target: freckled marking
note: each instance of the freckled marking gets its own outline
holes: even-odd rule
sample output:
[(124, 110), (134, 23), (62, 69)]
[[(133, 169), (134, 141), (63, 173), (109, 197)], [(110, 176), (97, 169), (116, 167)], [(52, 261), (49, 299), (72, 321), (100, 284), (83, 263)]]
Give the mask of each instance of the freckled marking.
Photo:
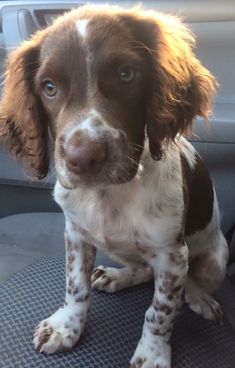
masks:
[(70, 278), (69, 277), (68, 284), (68, 293), (71, 295), (73, 292), (75, 288), (74, 281)]
[(170, 315), (172, 312), (172, 308), (170, 308), (170, 306), (164, 303), (160, 303), (159, 300), (158, 300), (153, 303), (153, 307), (156, 312), (160, 312), (158, 311), (165, 313), (166, 315)]
[(71, 252), (73, 248), (71, 240), (69, 240), (66, 236), (66, 247), (69, 252)]
[(68, 263), (71, 264), (74, 262), (75, 258), (75, 256), (71, 254), (68, 256)]
[(169, 280), (169, 281), (173, 283), (176, 282), (177, 278), (178, 278), (177, 275), (175, 275), (170, 272), (165, 272), (165, 275), (164, 273), (165, 278)]
[(165, 322), (165, 318), (162, 316), (158, 316), (157, 320), (160, 325), (164, 323)]
[(146, 318), (145, 318), (148, 323), (154, 323), (156, 319), (155, 316), (155, 312), (154, 314), (153, 310), (149, 316), (149, 312), (146, 316)]
[(68, 274), (72, 272), (73, 271), (73, 267), (71, 263), (70, 265), (69, 262), (66, 267)]
[(80, 36), (85, 39), (86, 38), (88, 33), (87, 32), (87, 26), (89, 22), (89, 20), (87, 19), (81, 19), (76, 21), (76, 27)]
[(176, 258), (174, 253), (170, 253), (169, 256), (169, 258), (171, 262), (175, 262)]
[(75, 298), (75, 302), (78, 302), (76, 303), (87, 301), (89, 298), (89, 293), (87, 292), (86, 294), (79, 296)]
[(158, 328), (152, 328), (151, 331), (153, 335), (158, 335), (163, 336), (167, 333), (163, 331), (162, 331)]

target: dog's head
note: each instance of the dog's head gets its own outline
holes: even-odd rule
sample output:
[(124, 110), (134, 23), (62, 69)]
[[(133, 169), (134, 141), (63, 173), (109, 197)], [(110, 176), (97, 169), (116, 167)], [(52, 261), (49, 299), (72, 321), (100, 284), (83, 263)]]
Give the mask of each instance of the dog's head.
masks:
[(190, 32), (176, 18), (152, 12), (146, 12), (138, 9), (126, 10), (110, 7), (93, 7), (87, 6), (71, 12), (60, 18), (50, 27), (38, 33), (12, 53), (8, 61), (2, 100), (0, 108), (2, 126), (5, 131), (9, 145), (18, 156), (28, 161), (39, 177), (46, 176), (49, 167), (48, 136), (49, 129), (55, 141), (55, 161), (58, 178), (65, 187), (75, 187), (82, 184), (89, 185), (107, 185), (130, 181), (137, 173), (145, 139), (149, 140), (150, 153), (153, 159), (160, 159), (163, 147), (178, 134), (189, 130), (197, 114), (207, 118), (215, 88), (215, 81), (212, 75), (198, 62), (192, 51), (194, 40)]

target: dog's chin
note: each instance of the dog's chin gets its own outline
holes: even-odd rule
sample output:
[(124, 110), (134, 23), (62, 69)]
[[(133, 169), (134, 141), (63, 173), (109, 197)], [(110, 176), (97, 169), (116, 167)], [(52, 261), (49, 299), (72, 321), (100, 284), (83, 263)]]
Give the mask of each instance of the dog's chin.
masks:
[(136, 175), (138, 170), (134, 167), (129, 167), (125, 169), (125, 176), (122, 171), (118, 172), (119, 171), (112, 172), (112, 171), (100, 174), (100, 173), (95, 174), (91, 175), (84, 175), (78, 176), (68, 171), (65, 178), (64, 174), (62, 176), (58, 170), (57, 174), (57, 178), (59, 182), (65, 189), (70, 190), (79, 188), (96, 189), (104, 189), (114, 185), (119, 185), (127, 183), (131, 181)]

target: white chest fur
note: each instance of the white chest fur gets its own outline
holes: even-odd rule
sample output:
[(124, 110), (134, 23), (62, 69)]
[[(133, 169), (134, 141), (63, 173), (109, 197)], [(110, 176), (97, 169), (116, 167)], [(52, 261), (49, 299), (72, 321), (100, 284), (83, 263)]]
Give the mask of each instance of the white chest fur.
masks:
[(63, 209), (66, 220), (66, 226), (70, 231), (74, 231), (74, 225), (84, 233), (95, 246), (109, 251), (119, 256), (127, 255), (131, 250), (131, 253), (138, 253), (139, 248), (148, 247), (149, 251), (156, 248), (161, 249), (171, 245), (176, 239), (180, 231), (182, 222), (183, 202), (182, 180), (179, 155), (177, 150), (166, 155), (165, 159), (157, 163), (152, 160), (149, 156), (143, 158), (142, 162), (143, 166), (140, 173), (130, 182), (125, 184), (113, 186), (105, 189), (89, 189), (79, 188), (72, 190), (66, 190), (57, 181), (54, 192), (55, 199)]

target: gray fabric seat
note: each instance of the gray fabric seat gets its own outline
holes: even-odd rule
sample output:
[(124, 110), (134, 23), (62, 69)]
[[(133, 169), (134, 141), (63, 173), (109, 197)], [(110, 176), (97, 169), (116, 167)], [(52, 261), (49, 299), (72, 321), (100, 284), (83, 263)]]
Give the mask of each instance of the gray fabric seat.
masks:
[[(44, 368), (61, 367), (72, 368), (76, 367), (87, 368), (121, 368), (128, 367), (128, 363), (140, 337), (145, 312), (151, 301), (154, 286), (150, 283), (138, 286), (110, 295), (94, 291), (92, 306), (84, 333), (78, 345), (72, 352), (48, 356), (35, 352), (32, 342), (33, 330), (35, 326), (39, 321), (53, 313), (63, 301), (65, 285), (63, 238), (63, 216), (59, 214), (27, 214), (5, 218), (0, 221), (0, 244), (11, 247), (16, 250), (24, 248), (33, 258), (28, 260), (31, 265), (24, 267), (0, 285), (0, 368), (23, 368), (30, 367)], [(222, 368), (233, 368), (235, 360), (235, 332), (226, 318), (223, 327), (205, 320), (192, 312), (185, 306), (178, 314), (172, 339), (173, 355), (173, 367), (180, 368)], [(97, 263), (108, 264), (114, 264), (103, 254), (99, 253)]]

